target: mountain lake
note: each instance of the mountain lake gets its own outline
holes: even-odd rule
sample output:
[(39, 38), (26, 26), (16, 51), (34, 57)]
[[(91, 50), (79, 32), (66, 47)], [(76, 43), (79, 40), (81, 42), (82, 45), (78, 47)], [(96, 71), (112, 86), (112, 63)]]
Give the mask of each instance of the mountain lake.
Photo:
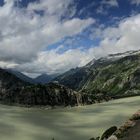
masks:
[(101, 135), (105, 130), (114, 125), (119, 127), (122, 124), (134, 113), (140, 108), (140, 96), (135, 97), (127, 98), (115, 100), (103, 103), (77, 107), (69, 108), (61, 108), (49, 110), (48, 109), (30, 108), (19, 107), (3, 105), (0, 105), (0, 140), (88, 140), (92, 137), (96, 137)]

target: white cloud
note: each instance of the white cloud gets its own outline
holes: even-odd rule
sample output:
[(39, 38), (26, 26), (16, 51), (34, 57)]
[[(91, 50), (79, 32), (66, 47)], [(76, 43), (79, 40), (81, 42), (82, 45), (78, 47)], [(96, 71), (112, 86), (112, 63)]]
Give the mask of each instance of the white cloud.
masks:
[(101, 3), (101, 4), (106, 5), (113, 7), (118, 7), (119, 5), (117, 0), (102, 0)]
[[(90, 18), (89, 19), (85, 19), (73, 18), (69, 19), (74, 13), (71, 9), (76, 10), (74, 4), (72, 0), (42, 0), (39, 2), (34, 3), (30, 3), (27, 8), (27, 9), (22, 8), (14, 7), (14, 0), (13, 1), (9, 0), (5, 0), (5, 4), (0, 9), (0, 28), (1, 26), (0, 33), (0, 54), (1, 66), (4, 66), (4, 62), (7, 63), (12, 63), (16, 65), (31, 62), (37, 58), (38, 54), (49, 45), (55, 43), (68, 36), (72, 36), (77, 34), (90, 25), (94, 23), (94, 19)], [(42, 16), (38, 15), (34, 10), (44, 10), (44, 15)], [(62, 20), (61, 20), (64, 15), (64, 13), (68, 17)], [(71, 6), (70, 10), (69, 11), (69, 6)]]
[(140, 5), (140, 0), (130, 0), (131, 4)]
[(96, 13), (104, 15), (107, 15), (108, 13), (108, 9), (114, 7), (119, 7), (119, 4), (117, 0), (103, 0), (100, 2), (100, 6), (97, 8)]
[(57, 18), (63, 16), (68, 16), (66, 17), (73, 16), (76, 12), (76, 8), (74, 4), (74, 0), (40, 0), (40, 2), (36, 2), (32, 3), (29, 4), (27, 9), (30, 11), (31, 9), (31, 11), (34, 10), (43, 10), (45, 13), (45, 15), (50, 16), (57, 16)]
[(106, 28), (102, 26), (100, 26), (99, 30), (98, 28), (96, 33), (94, 29), (93, 38), (93, 40), (97, 33), (101, 40), (99, 46), (94, 46), (88, 49), (84, 50), (82, 48), (76, 49), (71, 49), (61, 54), (59, 53), (59, 49), (63, 49), (65, 47), (60, 45), (57, 49), (45, 52), (41, 52), (38, 56), (38, 58), (34, 63), (30, 63), (25, 65), (20, 65), (19, 69), (22, 70), (22, 69), (26, 69), (28, 73), (32, 72), (37, 73), (42, 73), (46, 72), (55, 73), (59, 72), (61, 73), (66, 71), (72, 68), (83, 66), (88, 63), (88, 62), (94, 58), (98, 59), (99, 58), (105, 56), (109, 54), (113, 54), (123, 52), (130, 50), (136, 50), (140, 49), (140, 38), (139, 40), (140, 34), (140, 14), (138, 14), (138, 15), (123, 19), (119, 23), (116, 27), (110, 27)]
[(26, 68), (26, 72), (29, 73), (36, 73), (36, 74), (40, 73), (44, 73), (46, 72), (50, 74), (57, 73), (62, 73), (72, 68), (79, 67), (83, 66), (91, 60), (93, 59), (93, 53), (91, 49), (83, 51), (80, 49), (74, 49), (68, 50), (65, 52), (60, 54), (59, 52), (58, 54), (59, 49), (63, 48), (65, 46), (60, 46), (54, 50), (42, 52), (39, 54), (38, 55), (38, 59), (32, 63), (27, 63), (23, 65), (17, 66), (17, 69), (21, 70), (19, 71), (24, 71)]
[[(120, 52), (124, 52), (130, 50), (136, 50), (140, 49), (140, 38), (139, 40), (140, 32), (140, 14), (121, 20), (117, 27), (109, 27), (104, 29), (104, 31), (101, 27), (101, 29), (97, 29), (97, 32), (94, 33), (97, 33), (101, 40), (100, 45), (94, 49), (94, 56), (97, 58), (110, 54), (112, 54)], [(93, 35), (92, 33), (93, 39), (97, 35), (93, 33)]]
[[(30, 4), (27, 9), (19, 9), (14, 7), (13, 2), (6, 0), (8, 1), (4, 6), (0, 8), (0, 62), (0, 66), (16, 69), (29, 74), (52, 73), (56, 73), (63, 72), (75, 67), (84, 65), (94, 58), (98, 58), (112, 53), (124, 52), (124, 51), (140, 49), (140, 14), (134, 15), (128, 18), (123, 19), (119, 22), (117, 26), (106, 28), (102, 26), (92, 32), (91, 39), (97, 37), (101, 39), (99, 46), (93, 46), (92, 48), (84, 50), (79, 47), (79, 49), (70, 49), (62, 53), (58, 51), (68, 46), (58, 46), (58, 48), (48, 51), (43, 51), (47, 46), (57, 42), (64, 38), (69, 36), (73, 36), (82, 32), (85, 28), (94, 23), (94, 20), (91, 18), (87, 19), (71, 18), (74, 12), (67, 12), (69, 5), (73, 5), (72, 0), (61, 0), (61, 3), (59, 7), (60, 0), (54, 0), (53, 2), (49, 0), (43, 0), (39, 3)], [(33, 10), (34, 9), (39, 10), (44, 9), (44, 16), (37, 15)], [(67, 13), (67, 18), (60, 20), (65, 13)], [(72, 7), (76, 10), (74, 6)], [(56, 9), (54, 8), (56, 5)]]
[(104, 5), (100, 5), (96, 11), (97, 14), (107, 15), (107, 12), (103, 6)]

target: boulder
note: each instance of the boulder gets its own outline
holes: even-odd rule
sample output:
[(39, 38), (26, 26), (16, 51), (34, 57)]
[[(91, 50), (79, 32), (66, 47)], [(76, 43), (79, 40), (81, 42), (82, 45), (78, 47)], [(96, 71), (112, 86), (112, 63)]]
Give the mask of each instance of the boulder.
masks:
[(140, 110), (138, 111), (129, 119), (133, 121), (134, 120), (139, 120), (140, 118)]
[(90, 140), (97, 140), (94, 138), (90, 138)]
[(99, 140), (105, 140), (109, 138), (117, 129), (117, 127), (115, 126), (113, 126), (111, 127), (105, 131), (101, 137), (101, 139)]
[(99, 140), (101, 138), (99, 137), (95, 138), (91, 138), (90, 140)]
[(106, 140), (118, 140), (118, 139), (115, 135), (113, 135), (111, 136)]
[(123, 136), (124, 132), (125, 132), (129, 129), (135, 126), (136, 122), (134, 121), (129, 120), (127, 121), (116, 131), (115, 131), (114, 135), (115, 135), (119, 138)]

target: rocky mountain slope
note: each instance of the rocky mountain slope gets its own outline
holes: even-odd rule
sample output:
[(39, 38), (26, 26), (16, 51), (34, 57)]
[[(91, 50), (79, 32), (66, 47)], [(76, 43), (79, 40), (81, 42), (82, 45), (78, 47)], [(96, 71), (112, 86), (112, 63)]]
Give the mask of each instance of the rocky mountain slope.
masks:
[[(140, 95), (140, 51), (131, 51), (133, 52), (128, 52), (121, 54), (110, 55), (106, 57), (91, 61), (90, 63), (83, 67), (79, 68), (73, 69), (61, 75), (54, 79), (54, 83), (44, 85), (34, 84), (29, 83), (22, 80), (15, 74), (3, 69), (0, 69), (0, 100), (5, 103), (11, 103), (29, 105), (50, 105), (52, 106), (57, 105), (61, 105), (65, 106), (70, 105), (72, 106), (82, 104), (91, 104), (97, 102), (99, 102), (113, 98), (118, 98), (123, 97)], [(59, 84), (56, 82), (58, 80)]]
[(66, 86), (75, 90), (80, 90), (81, 88), (82, 87), (83, 87), (85, 83), (88, 79), (90, 75), (91, 71), (91, 70), (92, 69), (83, 67), (81, 68), (71, 69), (71, 70), (55, 78), (54, 81), (56, 81), (61, 84)]
[(39, 85), (25, 86), (21, 88), (18, 87), (11, 90), (4, 90), (3, 93), (4, 94), (0, 93), (1, 96), (0, 97), (1, 102), (7, 104), (19, 104), (32, 106), (37, 105), (41, 105), (41, 106), (45, 105), (54, 106), (74, 106), (86, 103), (86, 101), (89, 101), (80, 94), (68, 88), (63, 87), (65, 86), (58, 85), (51, 83), (52, 84), (44, 85)]
[(17, 87), (22, 87), (30, 84), (27, 82), (25, 82), (13, 74), (12, 74), (6, 70), (0, 68), (0, 89), (1, 91), (4, 90), (2, 91), (7, 90), (11, 90)]
[(61, 75), (54, 80), (58, 81), (61, 84), (76, 90), (92, 94), (100, 94), (100, 93), (109, 95), (110, 96), (119, 96), (117, 97), (123, 96), (136, 95), (140, 93), (140, 51), (130, 51), (128, 52), (119, 54), (111, 55), (108, 56), (100, 59), (91, 61), (90, 63), (83, 67), (79, 68), (73, 69)]
[(14, 75), (23, 81), (26, 82), (33, 84), (35, 84), (36, 83), (34, 79), (33, 79), (18, 71), (11, 69), (6, 69), (6, 71)]
[(87, 104), (91, 104), (97, 102), (110, 99), (108, 97), (100, 96), (94, 96), (87, 94), (89, 95), (82, 93), (82, 94), (64, 86), (55, 83), (51, 83), (44, 85), (36, 84), (36, 85), (25, 82), (20, 79), (13, 74), (4, 69), (0, 69), (0, 102), (6, 104), (18, 104), (34, 106), (35, 105), (40, 105), (59, 106), (73, 106)]

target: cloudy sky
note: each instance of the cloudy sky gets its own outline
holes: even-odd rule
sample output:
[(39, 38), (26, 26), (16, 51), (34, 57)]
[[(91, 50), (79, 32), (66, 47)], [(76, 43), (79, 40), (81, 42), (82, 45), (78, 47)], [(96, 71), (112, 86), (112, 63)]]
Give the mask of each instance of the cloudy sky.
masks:
[(11, 68), (27, 74), (31, 76), (38, 75), (42, 73), (46, 73), (51, 74), (64, 72), (72, 68), (84, 66), (85, 64), (94, 59), (110, 54), (132, 50), (140, 49), (140, 0), (0, 0), (0, 67), (5, 68)]

